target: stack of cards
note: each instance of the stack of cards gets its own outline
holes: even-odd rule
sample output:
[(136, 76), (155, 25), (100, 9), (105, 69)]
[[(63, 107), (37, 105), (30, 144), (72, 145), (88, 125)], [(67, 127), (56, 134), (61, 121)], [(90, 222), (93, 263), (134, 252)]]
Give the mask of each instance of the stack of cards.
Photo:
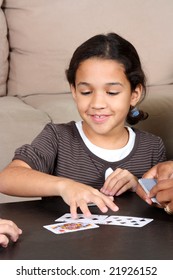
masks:
[(153, 219), (137, 217), (127, 216), (116, 216), (98, 215), (92, 215), (91, 218), (87, 218), (82, 214), (78, 214), (78, 218), (74, 219), (72, 218), (70, 213), (68, 213), (55, 220), (58, 223), (44, 226), (44, 228), (45, 228), (56, 234), (61, 234), (69, 232), (81, 231), (82, 230), (98, 228), (98, 224), (103, 225), (114, 225), (118, 226), (137, 227), (142, 227), (154, 220)]
[[(153, 187), (157, 184), (157, 180), (152, 178), (141, 178), (143, 179), (139, 179), (138, 181), (141, 186), (146, 193), (146, 194), (150, 194), (149, 193)], [(154, 197), (150, 199), (153, 201), (151, 202), (155, 203), (159, 204), (159, 203), (155, 197)]]

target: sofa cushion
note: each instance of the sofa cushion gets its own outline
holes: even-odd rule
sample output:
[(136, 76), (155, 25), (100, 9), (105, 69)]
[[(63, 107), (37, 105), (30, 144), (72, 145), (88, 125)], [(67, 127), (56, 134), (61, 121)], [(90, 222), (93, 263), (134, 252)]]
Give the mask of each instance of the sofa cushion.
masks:
[(3, 12), (1, 8), (2, 2), (2, 0), (0, 0), (0, 96), (2, 96), (6, 95), (6, 84), (8, 72), (8, 60), (9, 50), (7, 38), (7, 27), (5, 17)]
[(81, 119), (77, 110), (75, 102), (73, 101), (72, 94), (70, 93), (65, 93), (67, 94), (63, 94), (55, 95), (57, 94), (41, 95), (32, 95), (27, 97), (23, 97), (23, 101), (29, 105), (35, 108), (47, 113), (52, 122), (57, 123), (61, 123), (68, 122), (72, 120), (78, 121), (77, 120)]
[(0, 98), (0, 120), (1, 134), (0, 157), (1, 157), (0, 164), (0, 170), (6, 166), (11, 160), (14, 154), (15, 149), (20, 146), (26, 143), (30, 143), (37, 134), (42, 130), (46, 123), (50, 122), (50, 120), (46, 113), (39, 110), (37, 110), (26, 104), (18, 98), (5, 96)]
[(58, 93), (68, 92), (68, 86), (64, 73), (73, 52), (79, 44), (90, 37), (98, 33), (106, 33), (112, 31), (121, 35), (131, 41), (138, 50), (148, 78), (148, 84), (156, 85), (173, 83), (173, 41), (170, 35), (170, 30), (173, 20), (172, 14), (173, 6), (173, 0), (159, 0), (159, 8), (157, 8), (157, 1), (154, 2), (149, 0), (144, 1), (134, 0), (129, 1), (125, 0), (111, 0), (107, 1), (103, 0), (62, 0), (4, 0), (4, 7), (8, 24), (11, 49), (10, 60), (10, 69), (8, 85), (9, 93), (7, 94), (14, 95), (26, 96), (31, 94)]
[(147, 95), (144, 101), (140, 104), (140, 108), (145, 111), (148, 112), (149, 116), (145, 121), (142, 121), (138, 124), (135, 126), (146, 131), (148, 131), (156, 135), (160, 136), (163, 140), (167, 150), (167, 155), (168, 159), (173, 159), (173, 131), (172, 127), (173, 109), (173, 85), (165, 85), (161, 86), (153, 86), (148, 88)]

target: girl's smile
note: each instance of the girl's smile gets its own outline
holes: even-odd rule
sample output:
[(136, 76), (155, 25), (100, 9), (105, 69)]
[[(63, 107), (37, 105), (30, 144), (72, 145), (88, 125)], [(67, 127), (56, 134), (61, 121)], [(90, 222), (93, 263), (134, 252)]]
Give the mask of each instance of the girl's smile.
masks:
[(92, 118), (94, 122), (98, 123), (102, 123), (106, 121), (108, 119), (110, 115), (102, 115), (94, 114), (92, 115), (91, 113), (91, 118)]

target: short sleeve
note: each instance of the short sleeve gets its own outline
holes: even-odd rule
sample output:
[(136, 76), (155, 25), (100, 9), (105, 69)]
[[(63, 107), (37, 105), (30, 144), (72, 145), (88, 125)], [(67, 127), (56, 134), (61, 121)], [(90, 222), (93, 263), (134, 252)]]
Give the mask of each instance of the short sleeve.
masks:
[(58, 134), (55, 129), (53, 124), (49, 123), (51, 124), (47, 124), (40, 134), (32, 141), (31, 145), (27, 144), (24, 145), (19, 148), (15, 151), (15, 154), (13, 160), (18, 159), (22, 160), (25, 162), (32, 168), (39, 171), (50, 174), (53, 174), (54, 169), (55, 161), (58, 155)]

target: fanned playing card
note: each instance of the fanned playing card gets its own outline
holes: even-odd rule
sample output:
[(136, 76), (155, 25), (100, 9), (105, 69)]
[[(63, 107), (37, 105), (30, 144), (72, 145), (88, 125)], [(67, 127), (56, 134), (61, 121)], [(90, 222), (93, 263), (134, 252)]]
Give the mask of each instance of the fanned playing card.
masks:
[(85, 222), (94, 224), (98, 224), (104, 220), (104, 219), (108, 217), (108, 215), (93, 215), (89, 218), (87, 218), (83, 215), (85, 214), (78, 214), (78, 218), (76, 219), (74, 219), (72, 218), (70, 213), (67, 213), (55, 220), (57, 222)]
[(147, 218), (138, 217), (128, 216), (110, 216), (103, 221), (99, 223), (101, 224), (108, 225), (127, 226), (128, 227), (142, 227), (146, 225), (152, 221), (153, 221), (153, 219)]
[(65, 223), (59, 223), (48, 225), (43, 226), (43, 227), (52, 232), (56, 234), (62, 234), (66, 233), (79, 231), (91, 229), (98, 228), (99, 226), (95, 224), (80, 222), (67, 222)]

